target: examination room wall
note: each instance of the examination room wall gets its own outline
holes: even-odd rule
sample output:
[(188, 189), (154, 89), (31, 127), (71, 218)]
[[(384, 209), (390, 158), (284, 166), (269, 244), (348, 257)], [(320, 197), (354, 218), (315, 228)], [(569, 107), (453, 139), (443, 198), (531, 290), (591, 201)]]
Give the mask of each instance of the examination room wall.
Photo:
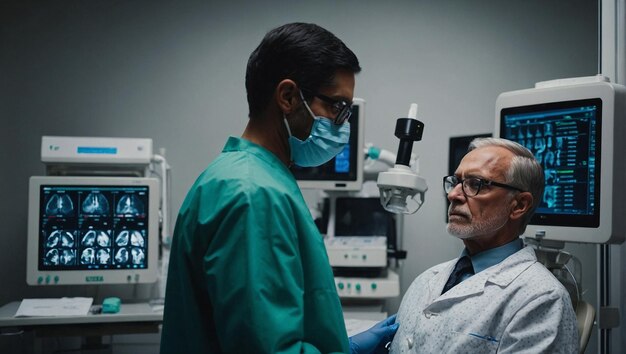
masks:
[[(420, 155), (420, 171), (430, 185), (423, 208), (416, 214), (404, 218), (404, 247), (409, 253), (401, 271), (402, 294), (418, 274), (433, 265), (458, 256), (463, 243), (445, 233), (445, 200), (440, 181), (448, 170), (448, 142), (450, 137), (493, 132), (496, 96), (501, 92), (532, 87), (536, 81), (597, 74), (597, 5), (595, 1), (495, 0), (385, 1), (105, 1), (3, 2), (0, 6), (0, 139), (1, 192), (0, 305), (27, 297), (108, 296), (107, 290), (126, 298), (138, 295), (123, 287), (27, 287), (25, 273), (28, 177), (45, 173), (40, 158), (41, 135), (136, 137), (153, 138), (155, 148), (163, 148), (172, 170), (172, 225), (186, 192), (199, 173), (219, 154), (228, 135), (240, 135), (248, 119), (244, 80), (247, 57), (270, 28), (292, 21), (316, 22), (335, 33), (357, 54), (364, 70), (356, 78), (355, 96), (366, 99), (366, 141), (396, 152), (397, 140), (394, 136), (395, 119), (406, 115), (411, 102), (419, 103), (418, 117), (425, 125), (423, 140), (414, 145), (414, 152)], [(583, 260), (585, 296), (590, 303), (596, 303), (594, 246), (576, 245), (568, 248)], [(387, 310), (394, 312), (400, 299), (388, 301)], [(141, 296), (153, 296), (158, 291), (148, 287)], [(595, 348), (593, 336), (588, 348)]]

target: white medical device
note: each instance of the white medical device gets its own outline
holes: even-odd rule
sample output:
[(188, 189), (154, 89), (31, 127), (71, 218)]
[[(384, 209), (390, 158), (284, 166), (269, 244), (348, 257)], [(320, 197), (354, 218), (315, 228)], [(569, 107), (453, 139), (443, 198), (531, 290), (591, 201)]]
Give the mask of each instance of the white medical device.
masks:
[[(43, 136), (42, 140), (41, 157), (46, 166), (46, 176), (35, 176), (30, 178), (27, 253), (27, 282), (31, 285), (101, 284), (128, 284), (151, 283), (157, 280), (160, 245), (167, 244), (169, 237), (167, 198), (169, 167), (163, 155), (153, 154), (152, 139), (85, 137)], [(160, 166), (159, 178), (149, 178), (157, 165)]]
[(365, 124), (365, 100), (358, 98), (353, 99), (352, 114), (349, 119), (351, 132), (349, 142), (343, 150), (335, 157), (328, 162), (318, 167), (305, 167), (293, 166), (291, 170), (297, 181), (300, 188), (305, 189), (314, 189), (330, 191), (357, 191), (361, 190), (363, 183), (363, 174), (364, 154), (363, 149), (365, 132), (364, 128)]
[(342, 237), (325, 238), (325, 244), (331, 266), (338, 267), (387, 267), (387, 236), (344, 236)]
[(424, 125), (416, 119), (417, 115), (417, 104), (413, 103), (409, 110), (408, 118), (401, 118), (397, 120), (395, 134), (400, 140), (397, 157), (394, 167), (385, 172), (381, 172), (378, 176), (377, 184), (380, 190), (380, 197), (381, 203), (387, 211), (398, 214), (412, 214), (419, 210), (425, 199), (425, 193), (428, 188), (425, 179), (418, 175), (410, 166), (411, 155), (413, 142), (421, 140)]
[(519, 142), (531, 150), (545, 171), (545, 190), (539, 205), (524, 235), (548, 240), (592, 243), (620, 243), (624, 240), (626, 229), (625, 167), (626, 161), (623, 156), (626, 151), (626, 87), (608, 82), (608, 78), (600, 76), (556, 80), (536, 83), (535, 88), (502, 93), (496, 102), (495, 136)]
[(323, 220), (326, 226), (324, 241), (330, 264), (333, 268), (338, 295), (343, 298), (377, 299), (398, 296), (400, 291), (399, 278), (395, 272), (389, 268), (389, 254), (396, 251), (392, 245), (396, 244), (398, 224), (396, 216), (383, 209), (377, 196), (373, 197), (366, 197), (362, 195), (351, 195), (334, 192), (328, 192), (328, 196), (325, 200), (324, 215)]
[(49, 168), (58, 167), (62, 166), (67, 170), (71, 171), (72, 167), (102, 165), (122, 165), (127, 166), (134, 165), (144, 168), (150, 164), (153, 150), (152, 143), (152, 139), (140, 138), (121, 138), (87, 137), (42, 136), (41, 149), (41, 160)]
[(121, 177), (36, 176), (30, 179), (29, 196), (27, 251), (27, 284), (33, 285), (104, 284), (124, 284), (151, 283), (157, 281), (159, 233), (159, 207), (160, 195), (159, 181), (155, 178)]

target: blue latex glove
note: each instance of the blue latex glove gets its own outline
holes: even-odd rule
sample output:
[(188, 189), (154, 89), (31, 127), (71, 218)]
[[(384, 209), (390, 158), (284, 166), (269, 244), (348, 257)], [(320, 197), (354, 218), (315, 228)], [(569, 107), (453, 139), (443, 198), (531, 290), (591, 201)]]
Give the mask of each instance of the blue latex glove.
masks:
[(396, 315), (393, 315), (375, 325), (368, 330), (355, 335), (349, 338), (350, 348), (352, 354), (381, 353), (386, 353), (387, 351), (385, 347), (387, 343), (391, 342), (395, 334), (399, 327), (399, 323), (395, 323)]

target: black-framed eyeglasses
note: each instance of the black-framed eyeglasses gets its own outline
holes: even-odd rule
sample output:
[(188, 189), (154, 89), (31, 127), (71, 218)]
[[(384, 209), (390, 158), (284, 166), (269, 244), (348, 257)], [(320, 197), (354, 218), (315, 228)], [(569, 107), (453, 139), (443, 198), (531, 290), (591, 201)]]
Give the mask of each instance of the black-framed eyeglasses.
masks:
[(446, 194), (453, 190), (460, 182), (465, 196), (470, 197), (476, 196), (479, 193), (483, 186), (494, 186), (516, 191), (523, 192), (523, 190), (517, 187), (506, 184), (488, 180), (477, 177), (469, 177), (464, 179), (460, 179), (453, 175), (443, 177), (443, 187)]
[(323, 101), (331, 106), (332, 110), (336, 117), (328, 117), (330, 118), (334, 118), (333, 121), (335, 125), (341, 125), (349, 119), (352, 113), (352, 103), (342, 100), (336, 100), (330, 97), (317, 93), (312, 92), (308, 90), (301, 90)]

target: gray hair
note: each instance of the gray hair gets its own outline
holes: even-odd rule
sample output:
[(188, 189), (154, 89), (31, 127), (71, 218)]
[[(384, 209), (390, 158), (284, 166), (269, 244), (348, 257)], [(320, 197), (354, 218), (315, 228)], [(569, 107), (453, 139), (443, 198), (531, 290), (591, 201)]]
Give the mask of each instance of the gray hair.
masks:
[(533, 198), (533, 205), (526, 213), (522, 219), (522, 223), (519, 231), (519, 235), (523, 234), (531, 218), (542, 199), (543, 195), (545, 179), (543, 169), (530, 150), (519, 144), (513, 141), (499, 138), (476, 138), (469, 145), (468, 152), (478, 148), (493, 146), (505, 148), (510, 151), (515, 155), (512, 160), (508, 170), (505, 175), (506, 183), (510, 184), (524, 191), (530, 192)]

